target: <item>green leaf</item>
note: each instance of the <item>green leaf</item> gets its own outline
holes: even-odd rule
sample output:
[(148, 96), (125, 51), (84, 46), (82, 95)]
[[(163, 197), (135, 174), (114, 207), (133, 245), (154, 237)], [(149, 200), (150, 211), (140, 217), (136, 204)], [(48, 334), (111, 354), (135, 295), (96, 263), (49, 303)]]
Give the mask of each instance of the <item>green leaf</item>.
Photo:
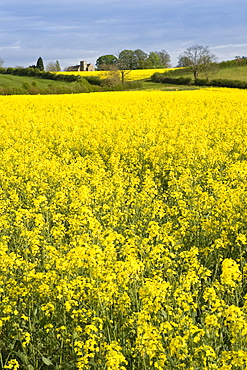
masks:
[(28, 356), (24, 353), (18, 350), (17, 353), (15, 350), (14, 352), (23, 362), (25, 365), (28, 365)]
[(43, 361), (45, 365), (49, 366), (52, 365), (51, 359), (50, 361), (48, 358), (47, 358), (43, 356), (42, 357), (42, 361)]

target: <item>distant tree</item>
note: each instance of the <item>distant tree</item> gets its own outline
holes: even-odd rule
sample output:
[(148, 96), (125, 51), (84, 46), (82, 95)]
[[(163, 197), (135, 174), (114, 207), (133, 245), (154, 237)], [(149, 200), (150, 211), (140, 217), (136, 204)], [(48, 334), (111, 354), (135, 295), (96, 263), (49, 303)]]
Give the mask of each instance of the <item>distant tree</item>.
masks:
[(137, 58), (135, 53), (133, 50), (129, 50), (125, 49), (119, 53), (118, 58), (117, 64), (123, 68), (127, 70), (131, 70), (136, 69), (137, 65)]
[(102, 55), (104, 56), (100, 56), (96, 61), (96, 68), (99, 70), (106, 70), (107, 66), (115, 65), (117, 62), (117, 57), (113, 55)]
[(45, 70), (44, 69), (44, 65), (43, 60), (40, 56), (37, 61), (36, 68), (37, 68), (41, 71)]
[(61, 71), (61, 67), (59, 62), (57, 59), (55, 63), (56, 65), (56, 71)]
[(152, 68), (156, 69), (157, 68), (161, 68), (163, 67), (161, 58), (160, 57), (156, 52), (150, 52), (148, 56), (148, 68)]
[(4, 61), (0, 56), (0, 67), (2, 67), (4, 63)]
[(137, 49), (134, 51), (136, 67), (138, 69), (143, 69), (147, 68), (147, 62), (148, 54), (141, 50), (141, 49)]
[(210, 70), (210, 69), (216, 61), (216, 56), (210, 52), (209, 48), (204, 46), (198, 45), (194, 45), (194, 46), (187, 48), (185, 52), (179, 56), (178, 61), (178, 66), (185, 67), (190, 67), (190, 68), (194, 75), (194, 78), (197, 79), (199, 75), (200, 72), (206, 72)]
[(171, 65), (171, 58), (169, 53), (165, 50), (160, 50), (162, 51), (157, 51), (155, 52), (159, 57), (161, 61), (163, 69), (164, 68), (169, 68)]
[(136, 56), (134, 51), (125, 49), (127, 50), (125, 50), (121, 51), (118, 56), (117, 64), (116, 64), (119, 71), (120, 71), (122, 79), (122, 83), (124, 83), (126, 75), (130, 73), (132, 71), (130, 70), (136, 69), (137, 63), (137, 61)]
[(59, 61), (55, 61), (57, 62), (49, 62), (46, 66), (46, 71), (55, 72), (61, 71), (61, 69)]
[(188, 58), (183, 55), (180, 55), (178, 59), (178, 62), (177, 67), (180, 68), (185, 67), (189, 67), (189, 63)]

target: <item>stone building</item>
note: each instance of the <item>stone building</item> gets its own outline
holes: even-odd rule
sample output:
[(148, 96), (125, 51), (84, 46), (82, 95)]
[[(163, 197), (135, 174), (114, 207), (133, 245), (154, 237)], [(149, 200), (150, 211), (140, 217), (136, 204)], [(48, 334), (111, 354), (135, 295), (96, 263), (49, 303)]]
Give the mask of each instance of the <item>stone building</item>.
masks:
[(95, 71), (95, 70), (94, 66), (90, 63), (88, 63), (85, 61), (80, 61), (80, 64), (75, 66), (71, 66), (67, 68), (67, 71)]

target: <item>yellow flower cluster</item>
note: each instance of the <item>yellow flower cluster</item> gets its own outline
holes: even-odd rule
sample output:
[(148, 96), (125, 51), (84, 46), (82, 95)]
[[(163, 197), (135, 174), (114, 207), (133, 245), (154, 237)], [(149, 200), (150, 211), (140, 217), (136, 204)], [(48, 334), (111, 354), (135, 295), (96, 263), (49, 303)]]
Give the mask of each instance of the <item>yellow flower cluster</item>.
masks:
[[(150, 69), (132, 70), (127, 74), (126, 75), (125, 79), (129, 81), (133, 81), (138, 80), (147, 79), (149, 78), (156, 72), (162, 73), (171, 71), (178, 68), (167, 68), (165, 69)], [(68, 74), (79, 75), (83, 77), (90, 76), (97, 76), (101, 78), (106, 78), (107, 76), (108, 71), (81, 71), (79, 72), (55, 72), (57, 73), (64, 74)]]
[(29, 369), (130, 370), (180, 369), (199, 370), (247, 370), (247, 248), (247, 91), (226, 89), (204, 89), (206, 90), (171, 92), (118, 92), (49, 96), (18, 96), (0, 97), (0, 369)]

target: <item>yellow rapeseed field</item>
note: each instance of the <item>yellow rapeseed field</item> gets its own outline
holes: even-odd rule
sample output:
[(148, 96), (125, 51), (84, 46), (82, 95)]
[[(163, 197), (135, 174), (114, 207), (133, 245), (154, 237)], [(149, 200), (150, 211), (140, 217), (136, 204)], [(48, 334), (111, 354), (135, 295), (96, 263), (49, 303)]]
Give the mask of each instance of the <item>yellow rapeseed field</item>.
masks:
[[(125, 80), (132, 81), (144, 79), (148, 79), (149, 78), (156, 72), (162, 73), (171, 71), (179, 68), (168, 68), (164, 69), (150, 69), (132, 70), (127, 73), (126, 72)], [(57, 73), (64, 74), (68, 74), (79, 75), (83, 77), (92, 76), (97, 76), (101, 78), (106, 78), (109, 72), (105, 71), (81, 71), (79, 72), (55, 72)]]
[(106, 370), (242, 370), (247, 369), (247, 287), (246, 283), (247, 211), (247, 91), (224, 89), (171, 92), (117, 92), (48, 96), (18, 96), (0, 97), (0, 330), (0, 369)]

